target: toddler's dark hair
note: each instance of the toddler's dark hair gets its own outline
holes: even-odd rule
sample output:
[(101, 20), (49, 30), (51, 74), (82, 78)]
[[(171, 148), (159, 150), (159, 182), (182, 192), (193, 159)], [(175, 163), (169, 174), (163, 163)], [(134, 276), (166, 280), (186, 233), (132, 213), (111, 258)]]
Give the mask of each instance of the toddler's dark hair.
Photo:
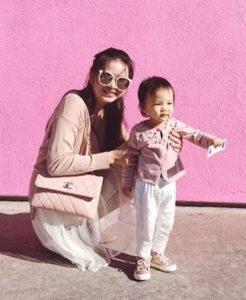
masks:
[(143, 111), (145, 104), (147, 96), (152, 95), (159, 89), (162, 88), (167, 89), (171, 89), (173, 92), (173, 99), (175, 102), (175, 95), (174, 90), (172, 86), (169, 81), (164, 78), (156, 76), (152, 76), (154, 77), (150, 77), (142, 81), (140, 85), (138, 90), (139, 108), (142, 115), (142, 116), (146, 117), (147, 116), (145, 112)]

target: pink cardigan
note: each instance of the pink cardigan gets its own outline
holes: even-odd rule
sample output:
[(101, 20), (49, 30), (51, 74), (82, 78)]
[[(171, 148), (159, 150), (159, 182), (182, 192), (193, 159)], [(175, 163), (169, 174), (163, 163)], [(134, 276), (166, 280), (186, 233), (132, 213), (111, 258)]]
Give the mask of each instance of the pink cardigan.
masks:
[(204, 148), (207, 148), (209, 139), (210, 140), (215, 137), (213, 136), (193, 128), (173, 118), (171, 118), (164, 128), (149, 128), (145, 125), (145, 121), (143, 121), (134, 126), (131, 131), (128, 143), (128, 147), (135, 149), (140, 150), (137, 168), (132, 167), (124, 168), (122, 175), (122, 186), (132, 187), (134, 183), (134, 178), (137, 174), (137, 178), (145, 182), (148, 182), (152, 184), (158, 184), (161, 176), (168, 182), (175, 181), (185, 174), (185, 171), (181, 160), (179, 156), (168, 143), (168, 136), (171, 130), (174, 130), (180, 134), (184, 138), (191, 142)]
[[(96, 170), (106, 169), (110, 169), (109, 157), (108, 152), (101, 152), (95, 141), (91, 135), (91, 123), (89, 113), (86, 105), (82, 99), (77, 95), (71, 93), (64, 97), (55, 110), (50, 119), (47, 126), (45, 136), (39, 151), (37, 161), (34, 167), (38, 173), (46, 174), (51, 176), (74, 175), (81, 174)], [(87, 153), (89, 152), (90, 135), (92, 139), (91, 150), (92, 154)]]
[[(103, 186), (101, 192), (101, 197), (99, 202), (98, 211), (100, 218), (110, 211), (119, 208), (120, 204), (130, 199), (124, 198), (119, 189), (121, 174), (121, 169), (118, 165), (110, 165), (109, 152), (102, 152), (103, 139), (105, 128), (105, 119), (98, 117), (90, 117), (87, 107), (82, 98), (72, 92), (61, 100), (48, 122), (45, 133), (44, 139), (39, 150), (38, 156), (31, 178), (29, 188), (29, 200), (31, 201), (36, 189), (35, 184), (36, 176), (40, 173), (45, 176), (65, 176), (83, 174), (92, 171), (97, 171), (98, 174), (104, 177)], [(32, 207), (32, 217), (35, 217), (34, 211)], [(88, 152), (91, 148), (91, 154)]]

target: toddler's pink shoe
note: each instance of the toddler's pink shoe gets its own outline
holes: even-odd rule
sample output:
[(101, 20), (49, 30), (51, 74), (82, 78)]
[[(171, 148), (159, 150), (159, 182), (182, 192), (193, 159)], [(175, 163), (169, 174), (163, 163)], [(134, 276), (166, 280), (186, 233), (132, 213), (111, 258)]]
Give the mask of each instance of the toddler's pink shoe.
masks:
[(152, 254), (152, 258), (150, 264), (151, 267), (162, 271), (165, 272), (173, 272), (177, 270), (177, 265), (174, 263), (168, 258), (163, 254)]
[(148, 258), (141, 258), (139, 257), (136, 263), (136, 268), (134, 272), (134, 278), (137, 280), (142, 281), (149, 280), (151, 276), (150, 271), (150, 259)]

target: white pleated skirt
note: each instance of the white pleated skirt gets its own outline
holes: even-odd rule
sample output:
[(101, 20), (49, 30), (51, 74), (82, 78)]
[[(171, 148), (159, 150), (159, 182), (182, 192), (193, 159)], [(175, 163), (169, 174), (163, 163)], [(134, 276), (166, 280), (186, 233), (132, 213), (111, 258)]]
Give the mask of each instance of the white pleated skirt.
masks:
[(68, 259), (80, 269), (83, 270), (97, 271), (100, 267), (106, 267), (110, 261), (109, 255), (105, 248), (100, 244), (100, 240), (98, 227), (98, 223), (95, 219), (91, 220), (77, 217), (72, 215), (50, 210), (42, 209), (37, 209), (35, 215), (35, 219), (32, 221), (34, 230), (44, 247)]
[[(104, 178), (104, 182), (101, 197), (99, 203), (98, 214), (96, 218), (92, 219), (81, 217), (75, 215), (42, 208), (35, 209), (32, 224), (35, 232), (44, 247), (68, 259), (82, 271), (87, 270), (94, 272), (101, 268), (109, 265), (110, 259), (121, 252), (125, 252), (135, 235), (135, 214), (133, 202), (122, 195), (119, 183), (117, 179), (112, 185), (112, 178)], [(112, 173), (114, 178), (117, 178), (115, 174)]]

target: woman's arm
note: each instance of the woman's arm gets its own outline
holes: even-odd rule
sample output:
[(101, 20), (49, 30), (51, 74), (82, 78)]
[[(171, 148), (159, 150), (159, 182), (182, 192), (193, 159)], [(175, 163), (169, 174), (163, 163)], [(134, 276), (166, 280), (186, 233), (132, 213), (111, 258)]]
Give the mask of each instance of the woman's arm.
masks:
[[(83, 138), (86, 121), (85, 117), (86, 115), (86, 108), (85, 104), (81, 98), (74, 94), (68, 94), (62, 102), (56, 114), (52, 120), (52, 124), (50, 126), (51, 134), (49, 138), (47, 138), (48, 145), (47, 160), (47, 167), (49, 174), (53, 176), (70, 175), (82, 174), (88, 172), (96, 170), (109, 168), (112, 160), (108, 152), (89, 155), (82, 155), (78, 153), (82, 142), (87, 143)], [(86, 149), (86, 143), (83, 148)]]
[[(81, 98), (77, 95), (73, 94), (69, 94), (64, 99), (54, 118), (50, 127), (52, 131), (50, 137), (47, 158), (47, 167), (48, 171), (51, 176), (74, 175), (81, 174), (97, 170), (106, 169), (110, 168), (110, 164), (117, 164), (124, 165), (128, 163), (129, 159), (129, 151), (125, 149), (112, 150), (113, 151), (87, 155), (78, 154), (81, 147), (86, 149), (88, 141), (83, 139), (88, 120), (86, 119), (87, 107)], [(86, 144), (81, 146), (81, 142)]]

